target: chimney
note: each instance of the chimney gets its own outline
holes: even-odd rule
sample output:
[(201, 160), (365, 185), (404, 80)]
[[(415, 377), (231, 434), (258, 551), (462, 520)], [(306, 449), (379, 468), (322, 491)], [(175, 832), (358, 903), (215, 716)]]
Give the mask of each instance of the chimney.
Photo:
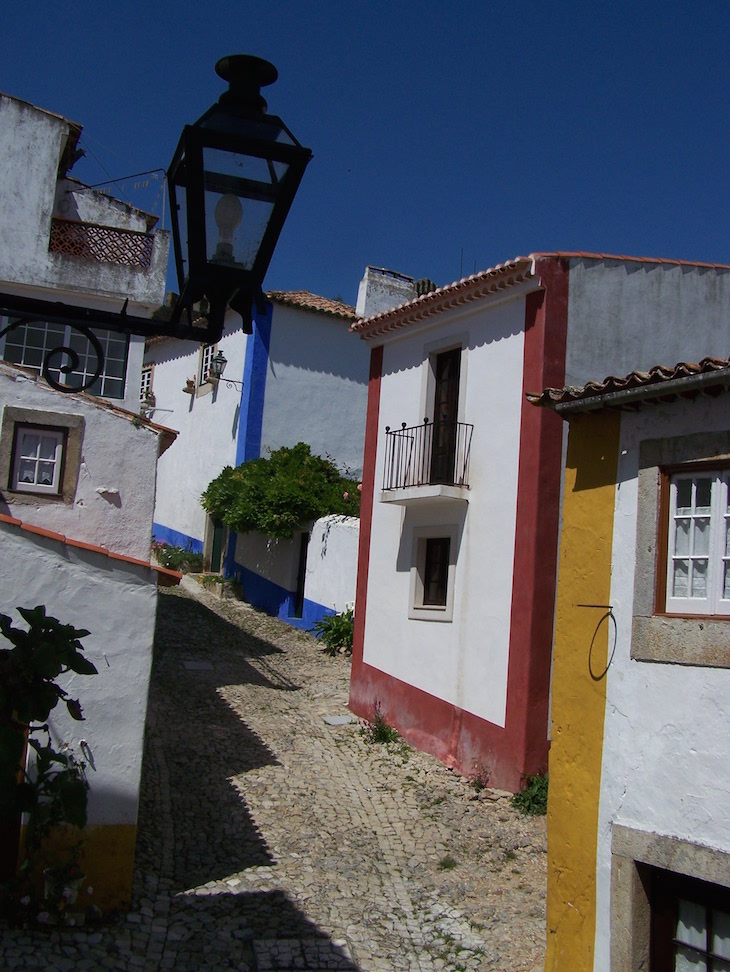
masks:
[(417, 295), (415, 280), (408, 276), (387, 269), (368, 266), (359, 287), (356, 311), (358, 318), (366, 318), (388, 310), (414, 299)]

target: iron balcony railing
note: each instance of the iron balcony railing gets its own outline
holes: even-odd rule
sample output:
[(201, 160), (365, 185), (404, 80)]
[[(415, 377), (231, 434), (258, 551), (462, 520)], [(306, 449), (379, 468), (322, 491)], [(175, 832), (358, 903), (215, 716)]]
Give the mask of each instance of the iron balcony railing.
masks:
[(149, 270), (151, 263), (154, 236), (148, 233), (53, 217), (51, 221), (51, 233), (49, 241), (49, 251)]
[(383, 490), (390, 490), (436, 484), (440, 484), (469, 487), (469, 463), (473, 425), (459, 422), (430, 422), (426, 418), (423, 424), (407, 428), (404, 422), (400, 429), (386, 428), (386, 445)]

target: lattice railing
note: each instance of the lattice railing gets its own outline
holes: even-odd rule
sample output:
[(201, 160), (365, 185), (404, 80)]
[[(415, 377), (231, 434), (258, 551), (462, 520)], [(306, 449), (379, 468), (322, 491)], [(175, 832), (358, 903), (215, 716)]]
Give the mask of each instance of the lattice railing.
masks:
[(53, 217), (51, 223), (51, 233), (49, 243), (49, 251), (100, 261), (147, 269), (150, 267), (154, 236), (148, 233)]

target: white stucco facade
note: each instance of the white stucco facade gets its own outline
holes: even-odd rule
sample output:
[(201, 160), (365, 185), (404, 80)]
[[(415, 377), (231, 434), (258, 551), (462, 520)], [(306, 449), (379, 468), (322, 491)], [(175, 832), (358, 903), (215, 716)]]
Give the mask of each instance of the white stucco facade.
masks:
[[(412, 326), (384, 343), (375, 480), (363, 661), (368, 665), (495, 724), (504, 726), (514, 554), (525, 312), (524, 294), (518, 291), (509, 298), (485, 299), (462, 309), (439, 314), (437, 325)], [(461, 347), (459, 421), (474, 424), (468, 488), (460, 498), (437, 496), (399, 503), (390, 502), (382, 490), (386, 443), (385, 427), (418, 426), (429, 413), (431, 355), (453, 347)], [(453, 623), (409, 618), (414, 548), (420, 531), (435, 527), (454, 529)]]
[[(82, 639), (86, 657), (97, 667), (97, 676), (70, 675), (59, 681), (72, 697), (81, 700), (84, 722), (73, 721), (62, 703), (52, 710), (48, 722), (55, 749), (69, 745), (77, 758), (86, 760), (89, 786), (88, 825), (136, 826), (149, 679), (152, 657), (157, 593), (152, 570), (24, 532), (0, 522), (0, 538), (3, 550), (1, 565), (4, 612), (11, 616), (16, 626), (26, 627), (15, 608), (45, 605), (47, 614), (91, 633)], [(91, 754), (93, 767), (84, 750)]]
[[(608, 668), (599, 811), (597, 877), (596, 970), (610, 968), (612, 833), (617, 825), (644, 835), (675, 838), (695, 846), (730, 853), (730, 778), (727, 771), (727, 754), (730, 741), (730, 672), (728, 668), (638, 660), (631, 658), (633, 605), (635, 600), (637, 518), (640, 514), (638, 481), (639, 453), (641, 441), (729, 431), (727, 395), (714, 399), (704, 398), (642, 408), (638, 413), (624, 412), (622, 416), (613, 540), (611, 602), (616, 620), (615, 650)], [(702, 639), (703, 621), (697, 620), (695, 637)], [(684, 858), (685, 873), (692, 874), (691, 858)], [(713, 639), (707, 631), (709, 649)]]
[[(0, 211), (0, 288), (15, 295), (62, 302), (106, 312), (119, 312), (126, 300), (128, 314), (147, 318), (163, 301), (169, 248), (169, 232), (152, 229), (157, 218), (84, 185), (68, 175), (82, 126), (8, 95), (0, 94)], [(60, 222), (69, 227), (109, 227), (128, 233), (149, 234), (149, 259), (138, 263), (113, 259), (91, 242), (87, 255), (74, 255), (52, 243), (52, 224)], [(144, 339), (132, 336), (127, 356), (123, 404), (132, 411), (139, 409), (139, 387)], [(0, 330), (8, 323), (0, 316)], [(5, 341), (0, 338), (0, 355)]]
[(65, 500), (58, 497), (48, 498), (31, 493), (24, 494), (8, 488), (7, 480), (0, 484), (0, 511), (37, 526), (138, 559), (149, 560), (155, 488), (155, 472), (161, 432), (135, 421), (131, 413), (123, 417), (113, 407), (89, 396), (61, 393), (50, 388), (41, 380), (12, 368), (0, 365), (0, 417), (3, 421), (0, 448), (8, 461), (13, 451), (13, 425), (19, 422), (68, 428), (72, 420), (79, 423), (80, 443), (68, 460), (78, 464), (74, 469), (64, 469), (64, 477), (78, 476), (73, 495)]
[(727, 353), (727, 308), (730, 304), (730, 268), (613, 258), (579, 257), (570, 261), (565, 384), (577, 386), (612, 375), (623, 376), (634, 370), (645, 371), (659, 364), (671, 367), (682, 361), (696, 361), (705, 356), (725, 357)]
[[(178, 440), (159, 462), (154, 534), (164, 541), (202, 550), (209, 525), (199, 497), (222, 469), (306, 441), (314, 454), (326, 456), (355, 477), (361, 474), (369, 351), (348, 333), (349, 317), (317, 310), (314, 295), (272, 295), (268, 316), (257, 315), (252, 336), (242, 332), (239, 317), (230, 312), (217, 350), (228, 360), (223, 378), (216, 384), (200, 381), (201, 349), (195, 343), (167, 339), (149, 343), (145, 360), (152, 368), (152, 389), (156, 400), (153, 418), (178, 431)], [(301, 302), (295, 306), (290, 301), (292, 296)]]

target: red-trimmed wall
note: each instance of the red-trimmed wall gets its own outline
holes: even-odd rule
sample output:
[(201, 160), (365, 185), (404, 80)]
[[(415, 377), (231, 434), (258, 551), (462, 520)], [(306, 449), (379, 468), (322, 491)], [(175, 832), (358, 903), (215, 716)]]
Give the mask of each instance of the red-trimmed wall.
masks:
[[(552, 412), (532, 406), (522, 397), (517, 508), (507, 694), (506, 723), (504, 729), (363, 663), (363, 655), (373, 501), (383, 349), (379, 346), (372, 351), (366, 430), (357, 593), (350, 698), (351, 711), (368, 719), (377, 700), (382, 714), (412, 745), (431, 753), (468, 776), (479, 763), (490, 770), (492, 785), (516, 792), (523, 777), (547, 768), (547, 722), (557, 556), (562, 452), (562, 421)], [(526, 297), (523, 375), (523, 392), (541, 391), (547, 386), (560, 387), (564, 381), (568, 294), (568, 261), (546, 258), (538, 260), (535, 268), (544, 288)]]

